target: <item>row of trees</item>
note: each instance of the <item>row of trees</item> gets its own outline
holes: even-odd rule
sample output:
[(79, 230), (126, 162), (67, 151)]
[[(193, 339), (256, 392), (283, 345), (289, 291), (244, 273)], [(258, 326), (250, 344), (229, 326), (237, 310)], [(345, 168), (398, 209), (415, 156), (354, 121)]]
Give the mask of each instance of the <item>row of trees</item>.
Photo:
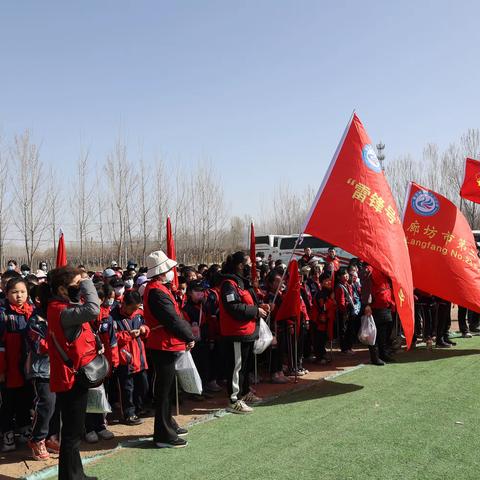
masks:
[[(54, 261), (59, 227), (65, 230), (70, 261), (96, 267), (104, 266), (114, 259), (124, 265), (131, 257), (141, 264), (152, 249), (165, 247), (165, 223), (167, 215), (171, 215), (179, 260), (185, 263), (221, 261), (229, 251), (247, 247), (251, 215), (229, 217), (221, 178), (216, 173), (211, 162), (200, 162), (192, 168), (168, 165), (161, 157), (146, 161), (141, 152), (132, 156), (123, 139), (119, 137), (103, 162), (93, 162), (87, 149), (82, 149), (76, 161), (73, 178), (65, 178), (64, 173), (41, 161), (40, 146), (34, 142), (28, 130), (8, 141), (0, 139), (0, 260), (3, 266), (8, 255), (32, 265), (39, 259)], [(480, 158), (480, 130), (469, 130), (443, 152), (434, 144), (427, 145), (420, 160), (408, 155), (387, 161), (386, 174), (399, 207), (403, 204), (407, 184), (411, 180), (442, 193), (460, 206), (474, 228), (480, 227), (480, 212), (473, 203), (460, 200), (459, 193), (464, 173), (465, 157)], [(262, 203), (256, 222), (256, 233), (299, 233), (317, 191), (311, 185), (298, 193), (286, 184), (277, 186), (270, 201)]]

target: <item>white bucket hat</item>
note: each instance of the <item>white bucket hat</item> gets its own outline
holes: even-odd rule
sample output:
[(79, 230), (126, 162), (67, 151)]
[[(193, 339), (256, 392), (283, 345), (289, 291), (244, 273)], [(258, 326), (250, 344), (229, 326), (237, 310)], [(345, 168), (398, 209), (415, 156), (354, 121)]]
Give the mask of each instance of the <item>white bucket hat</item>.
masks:
[(148, 270), (147, 273), (147, 278), (149, 279), (158, 275), (164, 274), (176, 266), (177, 266), (177, 262), (173, 260), (169, 259), (163, 251), (159, 250), (153, 252), (147, 257), (146, 262)]

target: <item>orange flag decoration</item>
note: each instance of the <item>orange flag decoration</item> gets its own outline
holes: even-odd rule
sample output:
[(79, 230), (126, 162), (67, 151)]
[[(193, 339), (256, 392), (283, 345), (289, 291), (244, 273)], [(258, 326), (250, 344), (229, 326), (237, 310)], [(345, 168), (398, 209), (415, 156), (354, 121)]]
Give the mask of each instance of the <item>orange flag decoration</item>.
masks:
[(56, 268), (62, 267), (67, 265), (67, 257), (63, 231), (61, 231), (58, 243), (57, 252), (56, 264)]
[(358, 117), (354, 114), (346, 129), (328, 170), (306, 221), (304, 232), (336, 245), (367, 262), (391, 279), (397, 308), (409, 349), (414, 331), (413, 286), (409, 255), (402, 226), (392, 194), (370, 139)]
[(410, 255), (414, 285), (419, 289), (472, 310), (480, 312), (480, 261), (472, 231), (465, 217), (451, 201), (439, 194), (412, 182), (407, 193), (403, 223)]
[[(167, 218), (167, 223), (166, 227), (167, 231), (167, 257), (171, 259), (176, 261), (176, 253), (175, 244), (172, 231), (171, 221), (169, 215)], [(175, 292), (178, 288), (178, 274), (177, 269), (175, 266), (173, 270), (174, 272), (174, 279), (172, 283), (173, 289)]]
[(460, 196), (471, 201), (476, 203), (480, 203), (480, 161), (468, 158), (466, 160), (465, 172), (465, 176), (463, 184), (460, 191)]
[(296, 322), (298, 329), (300, 318), (301, 304), (300, 279), (298, 269), (298, 263), (296, 259), (292, 259), (288, 266), (288, 276), (289, 274), (287, 289), (285, 293), (282, 297), (282, 301), (278, 311), (275, 316), (275, 321), (288, 320)]
[(252, 220), (250, 228), (250, 257), (252, 264), (251, 270), (251, 274), (250, 279), (251, 277), (252, 282), (257, 280), (256, 256), (256, 246), (255, 235), (254, 224)]

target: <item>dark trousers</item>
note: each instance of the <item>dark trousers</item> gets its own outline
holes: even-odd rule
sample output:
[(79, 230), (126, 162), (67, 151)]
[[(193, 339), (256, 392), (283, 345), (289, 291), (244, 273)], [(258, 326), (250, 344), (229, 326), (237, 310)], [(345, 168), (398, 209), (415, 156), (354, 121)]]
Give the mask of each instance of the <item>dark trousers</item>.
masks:
[(57, 393), (57, 401), (59, 405), (62, 423), (61, 432), (61, 438), (58, 473), (58, 480), (84, 480), (84, 473), (79, 448), (85, 425), (85, 415), (87, 404), (88, 390), (76, 383), (70, 391)]
[(154, 396), (155, 416), (153, 441), (158, 442), (168, 443), (178, 439), (174, 421), (171, 414), (172, 400), (172, 391), (175, 387), (175, 364), (178, 357), (177, 352), (173, 352), (157, 350), (151, 350), (150, 353), (155, 372), (154, 391)]
[(460, 332), (464, 334), (469, 332), (469, 330), (466, 319), (467, 319), (467, 309), (464, 307), (459, 306), (458, 309), (458, 323)]
[(30, 412), (31, 404), (31, 391), (29, 385), (23, 385), (25, 386), (14, 388), (4, 388), (2, 391), (2, 403), (0, 411), (0, 431), (5, 432), (12, 431), (15, 427), (18, 428), (29, 427), (31, 424)]
[(192, 357), (194, 361), (201, 379), (204, 386), (211, 380), (210, 365), (210, 346), (208, 342), (201, 339), (199, 342), (195, 344), (195, 348), (191, 350)]
[(128, 368), (122, 365), (117, 369), (117, 373), (121, 389), (122, 409), (124, 417), (128, 418), (143, 410), (144, 400), (148, 391), (148, 381), (147, 372), (144, 370), (133, 374), (128, 372)]
[(230, 397), (230, 401), (233, 403), (240, 399), (244, 396), (248, 394), (250, 390), (249, 375), (250, 366), (253, 359), (253, 341), (247, 342), (226, 341), (227, 355), (226, 359), (227, 375), (227, 391)]
[(339, 327), (339, 331), (340, 343), (341, 351), (344, 352), (352, 348), (355, 334), (355, 319), (350, 315), (345, 313), (345, 314), (340, 313), (338, 316)]
[(388, 347), (393, 326), (393, 320), (391, 310), (386, 308), (376, 309), (372, 311), (377, 331), (375, 346), (378, 350), (378, 354), (381, 359), (384, 359), (387, 354), (388, 357)]
[(326, 358), (327, 351), (326, 348), (328, 340), (328, 335), (327, 331), (323, 331), (319, 330), (315, 324), (314, 331), (314, 349), (317, 360), (320, 360)]
[(35, 411), (32, 426), (32, 439), (35, 443), (55, 435), (59, 436), (60, 430), (60, 413), (59, 409), (56, 405), (56, 394), (50, 391), (49, 379), (39, 378), (35, 378), (32, 380), (35, 396), (35, 402), (34, 407)]
[(441, 340), (446, 336), (448, 336), (448, 332), (451, 324), (451, 303), (438, 303), (438, 309), (437, 313), (438, 317), (436, 334), (437, 342)]

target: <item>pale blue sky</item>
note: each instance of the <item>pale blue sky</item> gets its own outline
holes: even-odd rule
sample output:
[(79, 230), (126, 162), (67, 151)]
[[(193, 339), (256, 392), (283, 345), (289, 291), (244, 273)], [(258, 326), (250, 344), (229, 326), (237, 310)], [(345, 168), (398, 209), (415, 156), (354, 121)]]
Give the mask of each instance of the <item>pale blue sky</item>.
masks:
[(308, 184), (318, 187), (351, 112), (355, 108), (374, 141), (384, 140), (388, 159), (407, 152), (419, 156), (426, 142), (436, 142), (442, 147), (457, 139), (467, 128), (480, 126), (480, 1), (170, 1), (3, 1), (0, 7), (0, 127), (7, 136), (26, 128), (33, 129), (35, 140), (42, 142), (42, 158), (57, 164), (75, 161), (82, 143), (90, 148), (93, 160), (103, 160), (120, 128), (125, 132), (133, 155), (142, 141), (146, 156), (162, 152), (169, 163), (178, 160), (188, 163), (208, 156), (223, 174), (226, 192), (234, 213), (258, 214), (262, 187), (270, 193), (276, 183), (289, 181), (296, 190)]

